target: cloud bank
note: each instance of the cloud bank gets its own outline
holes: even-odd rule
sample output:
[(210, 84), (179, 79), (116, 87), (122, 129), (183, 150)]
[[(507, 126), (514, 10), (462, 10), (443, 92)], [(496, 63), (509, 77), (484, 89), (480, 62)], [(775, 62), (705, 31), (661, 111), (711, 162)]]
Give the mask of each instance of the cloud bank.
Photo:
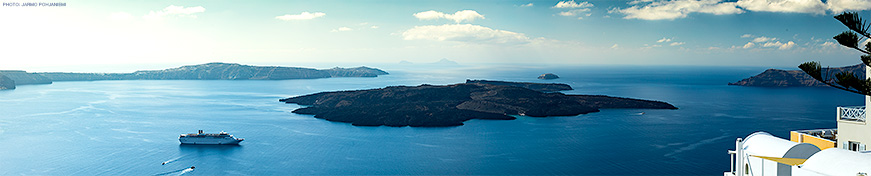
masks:
[(437, 25), (416, 26), (403, 32), (402, 35), (404, 40), (423, 40), (446, 41), (450, 41), (481, 44), (500, 44), (511, 45), (526, 44), (531, 42), (530, 38), (523, 34), (509, 31), (501, 30), (470, 24), (446, 24), (444, 25)]
[(286, 21), (303, 20), (310, 20), (316, 18), (322, 17), (326, 15), (325, 13), (321, 12), (316, 12), (312, 13), (308, 12), (303, 12), (300, 14), (296, 14), (294, 15), (288, 14), (281, 16), (274, 17), (277, 19)]
[(413, 16), (421, 20), (428, 20), (447, 19), (455, 21), (456, 23), (460, 23), (464, 21), (470, 22), (476, 19), (484, 19), (485, 17), (477, 12), (473, 10), (466, 10), (458, 11), (453, 14), (448, 14), (441, 12), (431, 10), (429, 11), (421, 12), (413, 14)]
[(625, 19), (658, 20), (672, 20), (681, 18), (685, 18), (692, 13), (702, 13), (718, 15), (740, 14), (746, 11), (786, 13), (805, 13), (814, 14), (839, 13), (845, 11), (854, 11), (867, 10), (871, 9), (871, 1), (865, 0), (829, 0), (825, 2), (821, 0), (739, 0), (735, 2), (729, 2), (722, 0), (636, 0), (626, 3), (633, 6), (625, 8), (613, 8), (608, 12), (623, 14)]

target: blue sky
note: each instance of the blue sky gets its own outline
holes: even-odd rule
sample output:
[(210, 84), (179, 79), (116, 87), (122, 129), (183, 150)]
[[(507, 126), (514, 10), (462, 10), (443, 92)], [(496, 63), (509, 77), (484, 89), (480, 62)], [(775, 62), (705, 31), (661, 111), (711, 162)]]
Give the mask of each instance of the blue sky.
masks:
[[(863, 17), (870, 18), (871, 0), (665, 0), (511, 1), (505, 0), (469, 1), (275, 1), (199, 0), (171, 1), (104, 1), (78, 0), (67, 1), (64, 7), (29, 7), (10, 5), (0, 6), (1, 33), (5, 34), (0, 41), (0, 69), (15, 69), (33, 71), (80, 71), (75, 68), (102, 66), (105, 71), (133, 71), (122, 68), (225, 62), (284, 65), (394, 63), (404, 60), (416, 63), (433, 62), (445, 58), (465, 64), (531, 64), (592, 65), (717, 65), (740, 66), (793, 67), (806, 61), (821, 61), (823, 65), (839, 66), (859, 63), (859, 53), (837, 45), (831, 37), (847, 29), (831, 17), (843, 11), (859, 11)], [(4, 3), (40, 2), (3, 0)]]

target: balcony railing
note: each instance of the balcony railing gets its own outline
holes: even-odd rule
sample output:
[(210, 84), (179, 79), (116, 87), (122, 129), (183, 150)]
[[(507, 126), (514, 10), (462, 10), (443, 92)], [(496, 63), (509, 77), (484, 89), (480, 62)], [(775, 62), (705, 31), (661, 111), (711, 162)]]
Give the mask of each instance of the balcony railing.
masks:
[(838, 118), (839, 120), (850, 121), (861, 122), (865, 122), (866, 117), (865, 116), (865, 107), (863, 106), (852, 106), (850, 107), (838, 107)]

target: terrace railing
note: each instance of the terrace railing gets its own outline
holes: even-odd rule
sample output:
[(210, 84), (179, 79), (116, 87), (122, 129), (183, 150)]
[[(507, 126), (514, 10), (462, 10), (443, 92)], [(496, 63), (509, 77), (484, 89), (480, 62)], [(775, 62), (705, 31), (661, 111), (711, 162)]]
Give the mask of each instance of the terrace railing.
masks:
[(838, 120), (850, 121), (861, 122), (865, 122), (866, 118), (865, 113), (865, 107), (863, 106), (853, 106), (849, 107), (838, 107)]

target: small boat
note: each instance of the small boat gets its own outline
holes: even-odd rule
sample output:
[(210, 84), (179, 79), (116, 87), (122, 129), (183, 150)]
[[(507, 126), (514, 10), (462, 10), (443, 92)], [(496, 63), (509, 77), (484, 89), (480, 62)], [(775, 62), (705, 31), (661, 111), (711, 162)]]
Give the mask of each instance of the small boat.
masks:
[(222, 132), (216, 134), (214, 133), (204, 133), (203, 130), (199, 130), (198, 133), (181, 134), (179, 137), (179, 141), (183, 144), (188, 144), (219, 145), (236, 145), (243, 141), (243, 138), (235, 138), (234, 136), (222, 131)]

